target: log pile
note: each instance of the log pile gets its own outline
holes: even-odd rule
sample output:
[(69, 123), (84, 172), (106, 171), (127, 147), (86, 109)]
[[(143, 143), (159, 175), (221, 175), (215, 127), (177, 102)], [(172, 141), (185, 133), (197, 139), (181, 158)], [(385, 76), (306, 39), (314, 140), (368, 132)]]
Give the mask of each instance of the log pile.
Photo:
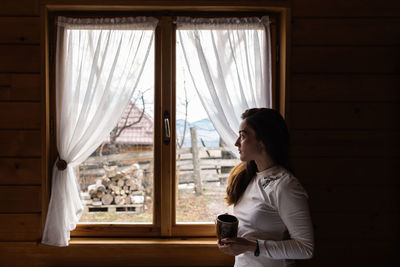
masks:
[(118, 166), (104, 166), (105, 174), (103, 177), (98, 179), (95, 183), (88, 186), (88, 191), (82, 194), (87, 206), (88, 205), (96, 206), (109, 205), (121, 205), (140, 204), (144, 204), (144, 195), (142, 183), (143, 177), (143, 171), (140, 169), (138, 164), (134, 164), (129, 168), (118, 172)]

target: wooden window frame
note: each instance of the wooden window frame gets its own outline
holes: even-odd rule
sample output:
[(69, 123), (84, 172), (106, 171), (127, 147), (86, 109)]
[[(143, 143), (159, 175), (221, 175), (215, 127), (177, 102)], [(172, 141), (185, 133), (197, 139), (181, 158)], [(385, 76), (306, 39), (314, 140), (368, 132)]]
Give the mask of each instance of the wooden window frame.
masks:
[(175, 182), (175, 130), (171, 132), (171, 141), (169, 145), (163, 144), (162, 114), (165, 109), (171, 113), (171, 128), (175, 129), (175, 36), (175, 26), (172, 22), (172, 16), (180, 15), (189, 16), (212, 16), (226, 14), (232, 16), (269, 15), (273, 21), (271, 33), (272, 55), (272, 87), (273, 107), (279, 110), (284, 117), (286, 115), (287, 101), (288, 58), (289, 52), (288, 46), (289, 26), (289, 8), (280, 1), (266, 1), (262, 4), (258, 1), (248, 1), (244, 4), (234, 4), (228, 6), (224, 3), (215, 2), (212, 6), (204, 5), (203, 1), (195, 1), (182, 5), (180, 1), (169, 1), (178, 4), (166, 6), (165, 2), (146, 5), (134, 4), (140, 1), (129, 1), (130, 5), (118, 6), (97, 1), (103, 5), (92, 4), (83, 6), (69, 5), (67, 0), (65, 4), (43, 4), (42, 9), (42, 49), (43, 71), (44, 75), (43, 84), (44, 91), (42, 95), (44, 106), (43, 114), (44, 118), (43, 149), (45, 158), (43, 166), (42, 209), (43, 214), (42, 227), (43, 231), (50, 197), (51, 169), (56, 159), (55, 132), (54, 81), (55, 35), (54, 18), (59, 15), (88, 16), (132, 16), (142, 15), (151, 16), (161, 18), (156, 30), (155, 43), (155, 86), (154, 129), (155, 133), (154, 146), (154, 199), (153, 224), (132, 225), (120, 224), (79, 224), (71, 234), (71, 237), (215, 237), (215, 230), (214, 225), (206, 224), (176, 224), (175, 219), (175, 203), (176, 199)]

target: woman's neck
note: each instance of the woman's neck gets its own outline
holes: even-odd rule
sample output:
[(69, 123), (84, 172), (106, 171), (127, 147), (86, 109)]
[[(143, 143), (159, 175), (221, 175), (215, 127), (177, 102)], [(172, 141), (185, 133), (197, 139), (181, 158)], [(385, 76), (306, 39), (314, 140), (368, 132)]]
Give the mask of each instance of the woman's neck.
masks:
[(255, 162), (257, 166), (258, 172), (261, 172), (272, 167), (276, 164), (269, 155), (264, 155), (265, 156), (261, 157), (260, 158), (255, 160)]

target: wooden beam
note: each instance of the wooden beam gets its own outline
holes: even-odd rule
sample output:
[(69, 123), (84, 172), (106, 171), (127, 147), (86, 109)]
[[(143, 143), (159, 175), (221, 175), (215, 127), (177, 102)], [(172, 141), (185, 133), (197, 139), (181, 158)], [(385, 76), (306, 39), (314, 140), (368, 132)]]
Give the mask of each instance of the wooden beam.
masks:
[(25, 73), (40, 73), (40, 45), (0, 45), (0, 72)]
[(83, 266), (183, 266), (187, 267), (192, 266), (213, 266), (215, 267), (232, 266), (234, 261), (234, 257), (224, 254), (218, 250), (216, 243), (205, 242), (190, 243), (190, 241), (182, 242), (173, 242), (169, 241), (163, 242), (162, 240), (157, 242), (132, 242), (126, 241), (122, 243), (120, 242), (94, 242), (90, 243), (83, 241), (73, 241), (69, 247), (63, 248), (51, 247), (28, 242), (0, 243), (0, 263), (3, 266), (30, 266), (33, 262), (37, 267), (46, 266), (76, 266), (77, 262)]
[(40, 186), (0, 186), (0, 213), (36, 213), (41, 212), (41, 190)]
[(29, 102), (25, 103), (21, 102), (11, 102), (9, 103), (5, 102), (0, 105), (0, 129), (41, 129), (41, 114), (40, 103), (33, 103)]
[(40, 130), (0, 130), (0, 145), (2, 148), (0, 151), (0, 157), (41, 157), (41, 153), (40, 146), (41, 148), (40, 135)]
[(292, 76), (291, 97), (290, 101), (295, 102), (395, 102), (400, 103), (400, 91), (399, 87), (400, 81), (400, 75), (377, 75), (341, 74), (296, 74)]
[(0, 214), (0, 241), (4, 242), (7, 241), (36, 241), (40, 239), (41, 218), (41, 214)]
[(292, 129), (306, 129), (357, 130), (396, 130), (400, 129), (400, 125), (398, 121), (400, 110), (398, 103), (327, 103), (319, 102), (313, 103), (303, 102), (301, 103), (291, 103), (292, 125)]
[(349, 157), (353, 158), (357, 157), (370, 158), (386, 158), (391, 156), (395, 157), (399, 157), (400, 145), (400, 131), (392, 131), (376, 130), (372, 131), (356, 130), (347, 131), (331, 130), (294, 130), (291, 134), (291, 156), (300, 158), (301, 157)]
[(16, 16), (39, 16), (39, 1), (41, 0), (20, 0), (16, 1), (14, 0), (3, 0), (1, 1), (0, 2), (0, 15), (4, 15), (9, 16), (11, 15)]
[(37, 158), (0, 158), (0, 172), (1, 174), (0, 185), (41, 185), (41, 159)]
[(321, 18), (295, 18), (293, 25), (293, 45), (342, 45), (400, 45), (400, 18), (342, 18)]
[[(400, 220), (396, 213), (378, 212), (367, 211), (365, 212), (343, 213), (344, 212), (324, 213), (312, 213), (312, 220), (315, 227), (315, 236), (321, 239), (333, 239), (338, 236), (352, 236), (354, 239), (368, 241), (397, 241), (396, 232), (399, 230)], [(332, 227), (331, 221), (335, 221), (335, 227)]]
[(40, 74), (21, 74), (9, 73), (5, 74), (0, 72), (0, 101), (32, 101), (39, 102), (41, 93), (40, 90), (41, 89), (40, 82)]
[(386, 158), (374, 158), (346, 157), (343, 155), (335, 157), (322, 157), (317, 155), (313, 157), (307, 157), (303, 156), (291, 158), (291, 166), (296, 177), (305, 185), (330, 185), (334, 186), (339, 185), (355, 186), (357, 185), (380, 186), (395, 186), (399, 184), (398, 177), (393, 173), (400, 173), (400, 166), (398, 158), (394, 158), (390, 159)]
[(324, 0), (323, 4), (318, 0), (307, 0), (307, 3), (302, 0), (292, 0), (293, 13), (295, 17), (299, 16), (314, 17), (369, 17), (400, 16), (400, 11), (397, 0), (388, 0), (383, 4), (373, 1), (369, 1), (349, 0), (345, 1), (329, 0)]
[[(329, 184), (325, 185), (305, 185), (305, 189), (309, 195), (309, 200), (310, 208), (312, 213), (333, 212), (341, 213), (345, 214), (349, 213), (372, 212), (383, 212), (394, 213), (398, 212), (398, 192), (400, 188), (400, 185), (393, 186), (385, 185), (381, 186), (373, 185), (356, 185), (352, 186), (348, 185), (338, 186)], [(345, 179), (345, 175), (340, 177), (336, 179)], [(379, 202), (375, 200), (379, 198)]]
[(40, 17), (0, 17), (0, 43), (11, 44), (40, 44)]
[(396, 63), (400, 61), (400, 52), (397, 46), (325, 46), (293, 46), (293, 56), (292, 60), (294, 73), (341, 73), (353, 73), (357, 74), (361, 73), (366, 74), (400, 74), (400, 66)]

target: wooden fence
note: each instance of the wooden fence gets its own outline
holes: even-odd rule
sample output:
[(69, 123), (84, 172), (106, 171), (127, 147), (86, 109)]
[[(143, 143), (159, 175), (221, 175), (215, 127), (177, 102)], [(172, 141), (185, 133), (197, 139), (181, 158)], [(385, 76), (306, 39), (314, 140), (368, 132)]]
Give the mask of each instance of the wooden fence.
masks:
[[(239, 163), (239, 159), (231, 158), (227, 158), (224, 155), (225, 149), (221, 147), (201, 147), (197, 149), (198, 160), (193, 157), (193, 149), (189, 147), (177, 150), (177, 162), (176, 160), (177, 178), (180, 183), (190, 183), (194, 182), (196, 178), (194, 175), (195, 166), (194, 162), (198, 161), (199, 175), (201, 182), (209, 182), (222, 181), (227, 178), (230, 169), (234, 166)], [(120, 162), (120, 171), (136, 163), (143, 169), (152, 172), (152, 165), (153, 151), (147, 151), (145, 152), (130, 152), (100, 156), (89, 157), (85, 162), (80, 165), (79, 174), (81, 178), (87, 178), (91, 177), (93, 179), (101, 177), (105, 175), (103, 163), (108, 162)]]

